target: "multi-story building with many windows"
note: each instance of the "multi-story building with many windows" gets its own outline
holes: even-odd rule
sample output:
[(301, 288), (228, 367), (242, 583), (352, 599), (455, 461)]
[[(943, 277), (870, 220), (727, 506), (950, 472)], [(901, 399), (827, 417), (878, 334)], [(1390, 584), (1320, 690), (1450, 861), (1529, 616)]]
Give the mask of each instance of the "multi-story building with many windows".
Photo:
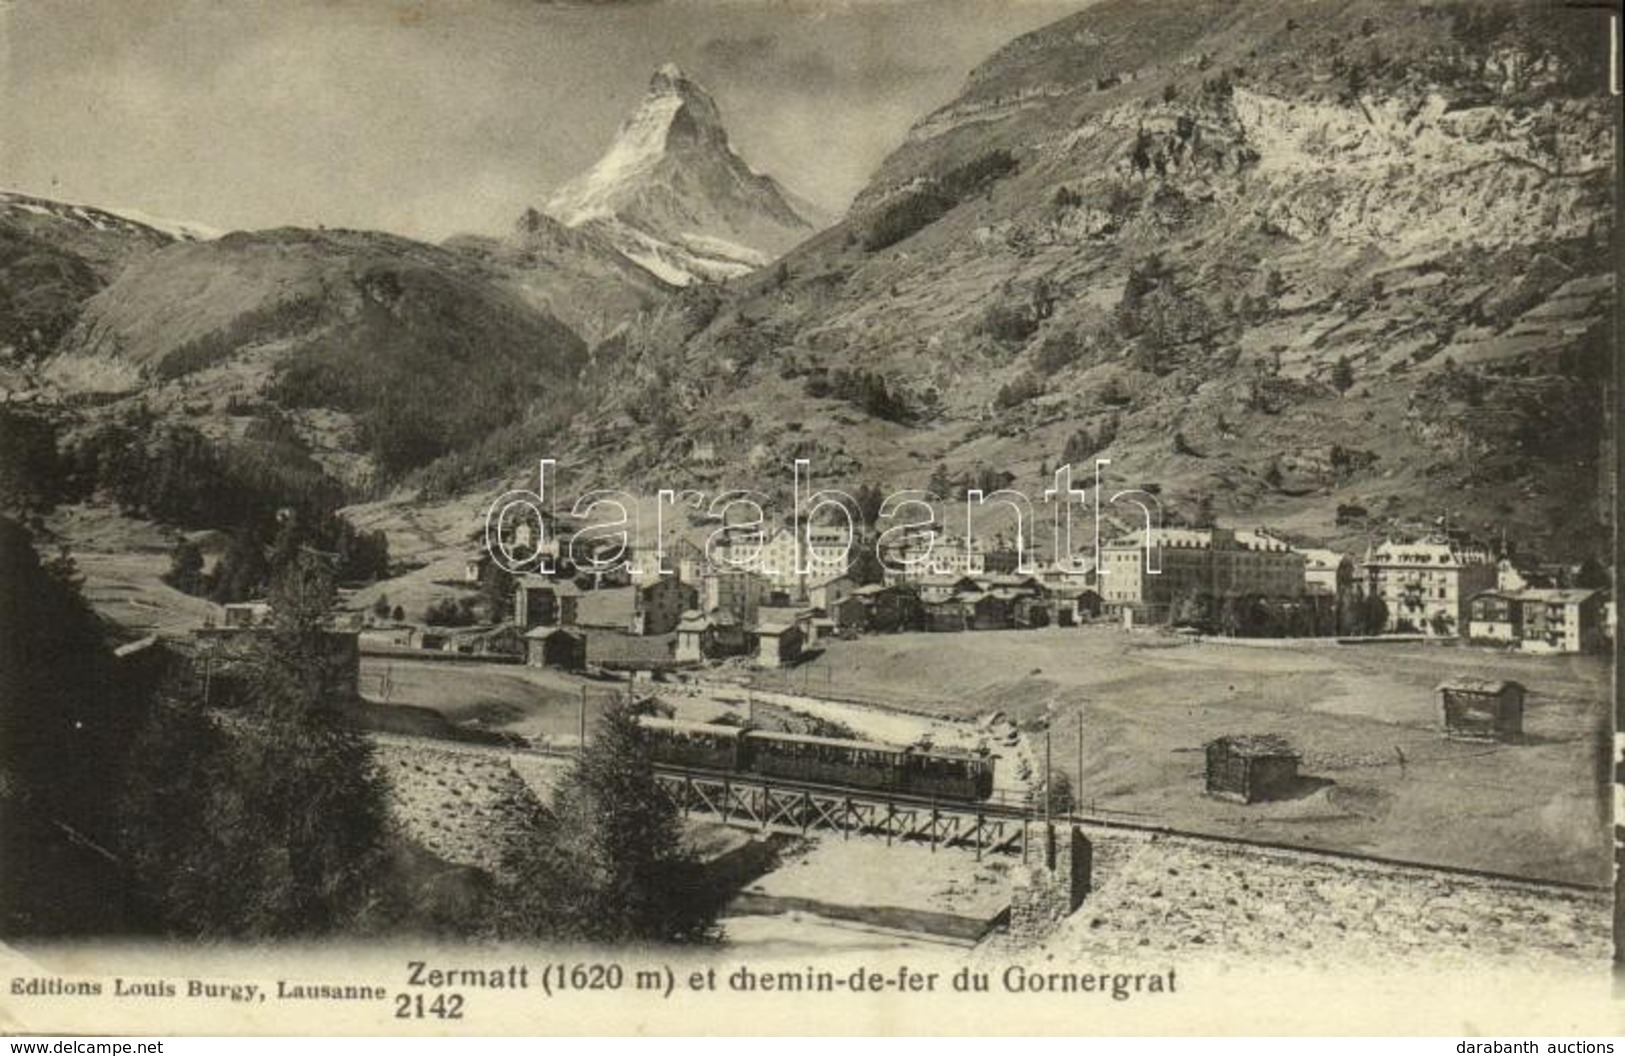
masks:
[(1380, 599), (1387, 609), (1385, 631), (1457, 636), (1468, 624), (1468, 600), (1478, 593), (1497, 586), (1497, 565), (1489, 550), (1445, 539), (1431, 539), (1414, 542), (1387, 541), (1369, 551), (1363, 564), (1367, 596)]
[(1220, 528), (1165, 528), (1152, 530), (1149, 549), (1144, 529), (1119, 538), (1103, 546), (1100, 576), (1102, 602), (1113, 611), (1132, 608), (1148, 621), (1167, 619), (1171, 605), (1183, 597), (1206, 598), (1257, 596), (1280, 599), (1296, 599), (1305, 593), (1305, 559), (1285, 542), (1260, 532)]

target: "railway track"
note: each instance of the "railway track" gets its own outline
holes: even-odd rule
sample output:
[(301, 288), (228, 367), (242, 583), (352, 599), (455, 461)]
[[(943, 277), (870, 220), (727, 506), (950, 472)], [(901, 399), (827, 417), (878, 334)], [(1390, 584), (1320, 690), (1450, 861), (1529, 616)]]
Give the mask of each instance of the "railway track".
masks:
[[(875, 835), (914, 841), (932, 840), (951, 846), (976, 845), (978, 832), (992, 833), (1000, 839), (979, 844), (981, 851), (1014, 848), (1015, 830), (1044, 820), (1043, 814), (1025, 806), (993, 801), (969, 802), (740, 773), (656, 764), (654, 769), (669, 792), (686, 783), (686, 798), (678, 805), (771, 829), (873, 831)], [(1344, 850), (1196, 831), (1154, 823), (1122, 820), (1097, 813), (1073, 812), (1052, 817), (1053, 823), (1114, 832), (1180, 839), (1242, 849), (1275, 851), (1289, 855), (1509, 884), (1542, 890), (1595, 894), (1611, 891), (1607, 884), (1529, 877), (1470, 867), (1428, 863)], [(575, 759), (575, 750), (532, 746), (521, 748), (390, 733), (372, 733), (375, 743), (503, 759), (530, 758), (562, 763)], [(764, 798), (751, 802), (732, 797), (758, 788)], [(889, 827), (878, 812), (889, 807), (893, 812)], [(834, 806), (838, 802), (847, 811), (844, 822)]]

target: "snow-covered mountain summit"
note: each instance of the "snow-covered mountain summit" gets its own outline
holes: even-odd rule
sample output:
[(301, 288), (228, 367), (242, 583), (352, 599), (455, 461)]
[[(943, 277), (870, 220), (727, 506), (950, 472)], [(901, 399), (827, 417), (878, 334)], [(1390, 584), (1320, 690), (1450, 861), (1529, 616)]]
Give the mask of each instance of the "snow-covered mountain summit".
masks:
[(621, 126), (607, 152), (589, 170), (559, 188), (546, 204), (546, 212), (570, 227), (595, 229), (625, 255), (667, 281), (683, 285), (695, 279), (727, 278), (763, 265), (815, 232), (824, 220), (816, 208), (790, 194), (770, 176), (755, 171), (734, 151), (715, 100), (673, 63), (657, 70), (642, 101)]

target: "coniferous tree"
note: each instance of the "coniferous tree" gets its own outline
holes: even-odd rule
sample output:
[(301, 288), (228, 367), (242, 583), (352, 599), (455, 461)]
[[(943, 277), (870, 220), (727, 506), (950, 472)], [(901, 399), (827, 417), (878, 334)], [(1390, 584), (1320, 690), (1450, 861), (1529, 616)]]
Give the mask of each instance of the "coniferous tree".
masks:
[(249, 705), (227, 723), (206, 711), (199, 695), (183, 686), (155, 713), (135, 752), (123, 813), (128, 851), (152, 912), (168, 931), (190, 935), (245, 938), (316, 936), (367, 928), (373, 921), (388, 884), (386, 791), (368, 739), (345, 720), (345, 662), (332, 648), (327, 625), (334, 597), (332, 577), (321, 558), (300, 552), (277, 571), (271, 592), (271, 626), (253, 641), (243, 662)]
[(185, 594), (194, 595), (202, 593), (204, 559), (202, 551), (198, 544), (186, 538), (181, 538), (172, 553), (170, 569), (163, 578), (166, 583)]
[(504, 899), (509, 917), (502, 930), (555, 938), (603, 942), (649, 941), (664, 942), (702, 941), (711, 935), (719, 907), (707, 893), (698, 861), (682, 846), (680, 817), (674, 805), (656, 785), (648, 743), (630, 705), (618, 703), (605, 711), (592, 739), (555, 794), (553, 830), (511, 861), (514, 889)]

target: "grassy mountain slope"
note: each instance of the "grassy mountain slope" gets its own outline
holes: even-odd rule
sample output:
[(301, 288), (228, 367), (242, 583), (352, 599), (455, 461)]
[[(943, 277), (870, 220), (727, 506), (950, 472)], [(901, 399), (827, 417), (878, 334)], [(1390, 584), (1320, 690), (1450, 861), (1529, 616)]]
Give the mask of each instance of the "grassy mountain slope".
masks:
[(129, 261), (175, 242), (173, 235), (101, 210), (6, 192), (0, 192), (0, 359), (6, 354), (27, 362), (47, 354), (72, 326), (83, 303), (110, 282)]
[(1110, 0), (1011, 43), (972, 74), (961, 97), (920, 122), (841, 223), (790, 253), (780, 266), (709, 291), (689, 291), (625, 335), (593, 422), (573, 452), (582, 470), (610, 480), (685, 479), (783, 490), (789, 457), (807, 455), (824, 481), (922, 487), (940, 462), (952, 477), (1008, 480), (1037, 495), (1045, 467), (1108, 456), (1113, 485), (1155, 484), (1174, 517), (1258, 523), (1359, 549), (1368, 536), (1434, 521), (1500, 531), (1555, 553), (1590, 553), (1606, 538), (1607, 421), (1613, 146), (1603, 29), (1584, 14), (1524, 5), (1218, 0), (1177, 7)]
[(172, 245), (135, 262), (89, 302), (46, 370), (62, 389), (98, 391), (197, 419), (218, 434), (242, 431), (261, 405), (296, 411), (298, 428), (341, 476), (354, 480), (398, 477), (533, 411), (568, 399), (585, 358), (585, 345), (571, 330), (506, 287), (489, 265), (465, 254), (375, 232), (283, 230), (232, 234), (208, 243)]
[(484, 261), (498, 273), (502, 282), (536, 307), (554, 315), (591, 344), (606, 338), (614, 329), (664, 299), (673, 288), (627, 258), (593, 231), (569, 228), (533, 208), (525, 212), (505, 239), (461, 235), (447, 241), (446, 246)]

